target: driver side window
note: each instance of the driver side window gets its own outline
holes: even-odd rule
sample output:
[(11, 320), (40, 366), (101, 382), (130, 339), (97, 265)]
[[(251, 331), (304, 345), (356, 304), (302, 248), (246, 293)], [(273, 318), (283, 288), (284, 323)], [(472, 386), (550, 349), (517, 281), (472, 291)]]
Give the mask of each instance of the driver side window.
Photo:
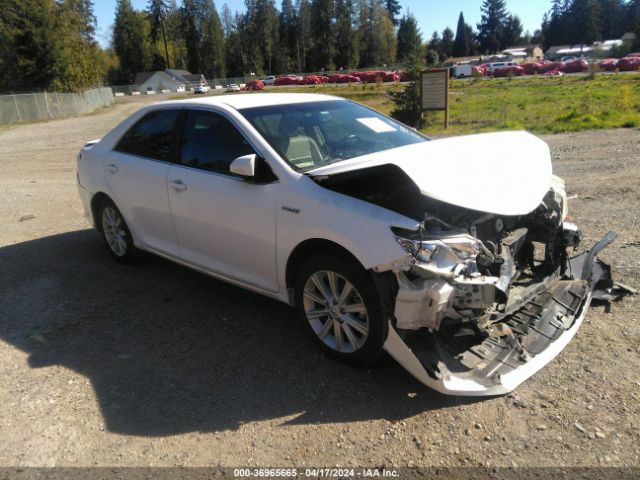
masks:
[(196, 110), (188, 110), (182, 136), (180, 163), (183, 165), (208, 171), (226, 174), (230, 173), (230, 164), (238, 157), (256, 153), (253, 149), (233, 124), (223, 116), (213, 112)]

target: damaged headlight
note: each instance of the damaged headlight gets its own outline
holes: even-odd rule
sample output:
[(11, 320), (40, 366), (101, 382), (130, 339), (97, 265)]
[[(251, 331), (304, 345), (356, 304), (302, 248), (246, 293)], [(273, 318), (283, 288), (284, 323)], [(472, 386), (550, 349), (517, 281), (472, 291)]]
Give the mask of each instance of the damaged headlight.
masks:
[(433, 262), (444, 263), (453, 265), (470, 260), (474, 260), (482, 250), (481, 243), (476, 239), (470, 235), (458, 234), (447, 237), (443, 237), (435, 239), (426, 234), (421, 236), (419, 232), (417, 232), (396, 228), (392, 228), (396, 240), (402, 248), (419, 262), (427, 264)]

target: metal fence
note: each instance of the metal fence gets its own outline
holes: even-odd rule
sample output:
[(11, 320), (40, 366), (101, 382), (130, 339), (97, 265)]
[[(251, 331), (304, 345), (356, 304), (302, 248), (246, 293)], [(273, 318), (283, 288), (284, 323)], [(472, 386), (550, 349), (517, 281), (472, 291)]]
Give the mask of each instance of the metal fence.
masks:
[(8, 95), (0, 95), (0, 125), (64, 118), (78, 116), (90, 113), (97, 109), (114, 103), (114, 97), (112, 89), (107, 86), (78, 93), (47, 93), (49, 92)]

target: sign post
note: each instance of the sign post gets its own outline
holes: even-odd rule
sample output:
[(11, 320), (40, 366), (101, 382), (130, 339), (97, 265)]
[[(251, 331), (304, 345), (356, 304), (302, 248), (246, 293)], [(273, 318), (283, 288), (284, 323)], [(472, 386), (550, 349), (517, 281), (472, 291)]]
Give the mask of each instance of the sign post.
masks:
[(449, 127), (449, 69), (433, 69), (421, 73), (420, 87), (421, 107), (422, 112), (431, 111), (445, 111), (445, 130)]

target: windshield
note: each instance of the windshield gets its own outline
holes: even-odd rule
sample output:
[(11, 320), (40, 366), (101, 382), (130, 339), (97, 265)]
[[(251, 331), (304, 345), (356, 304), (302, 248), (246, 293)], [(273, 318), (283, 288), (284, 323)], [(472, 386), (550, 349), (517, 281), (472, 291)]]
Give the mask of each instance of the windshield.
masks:
[(342, 161), (378, 152), (427, 141), (428, 139), (407, 127), (356, 103), (350, 101), (336, 100), (243, 109), (239, 111), (262, 135), (277, 152), (296, 170), (304, 172)]

